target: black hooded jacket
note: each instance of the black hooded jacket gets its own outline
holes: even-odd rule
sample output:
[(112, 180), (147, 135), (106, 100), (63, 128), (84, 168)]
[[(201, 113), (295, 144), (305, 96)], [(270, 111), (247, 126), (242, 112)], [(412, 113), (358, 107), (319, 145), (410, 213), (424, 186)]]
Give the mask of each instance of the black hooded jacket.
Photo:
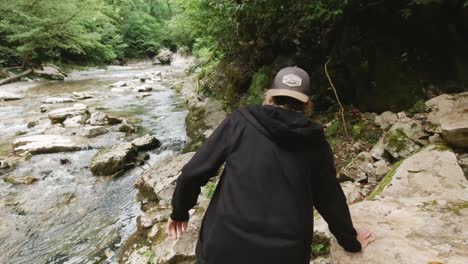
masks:
[(204, 218), (196, 250), (197, 257), (199, 264), (256, 264), (260, 263), (279, 264), (306, 264), (310, 261), (313, 226), (313, 210), (314, 206), (327, 222), (331, 231), (345, 250), (354, 252), (362, 250), (360, 244), (357, 240), (344, 194), (336, 179), (333, 155), (324, 135), (321, 125), (310, 120), (301, 113), (275, 106), (249, 106), (238, 110), (229, 115), (206, 141), (190, 161), (183, 167), (181, 175), (178, 179), (172, 202), (173, 210), (170, 218), (177, 221), (187, 221), (189, 217), (188, 211), (195, 205), (202, 186), (206, 184), (217, 172), (224, 162), (225, 167)]

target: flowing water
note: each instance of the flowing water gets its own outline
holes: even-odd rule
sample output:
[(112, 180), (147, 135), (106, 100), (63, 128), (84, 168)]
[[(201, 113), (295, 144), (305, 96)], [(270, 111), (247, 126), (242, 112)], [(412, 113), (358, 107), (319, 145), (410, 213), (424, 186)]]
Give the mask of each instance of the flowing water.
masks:
[[(97, 106), (105, 112), (137, 122), (138, 134), (152, 133), (168, 147), (150, 152), (150, 159), (146, 165), (129, 170), (119, 178), (95, 177), (89, 172), (89, 163), (97, 149), (130, 140), (127, 135), (119, 132), (111, 132), (90, 140), (91, 145), (96, 147), (88, 150), (62, 153), (34, 155), (29, 159), (22, 159), (13, 170), (0, 172), (0, 179), (11, 178), (20, 179), (26, 176), (34, 176), (38, 181), (30, 185), (22, 184), (13, 184), (0, 180), (0, 263), (116, 263), (119, 250), (125, 240), (136, 228), (135, 217), (140, 214), (139, 205), (136, 201), (136, 190), (133, 186), (134, 182), (144, 169), (166, 157), (175, 154), (187, 139), (184, 120), (187, 113), (184, 99), (177, 95), (169, 88), (172, 84), (185, 78), (184, 70), (186, 61), (180, 61), (170, 66), (153, 66), (149, 63), (142, 63), (124, 67), (112, 66), (105, 68), (72, 73), (64, 82), (54, 82), (48, 81), (12, 84), (0, 88), (9, 92), (24, 94), (24, 98), (17, 101), (0, 102), (0, 158), (12, 156), (12, 141), (21, 135), (42, 134), (51, 125), (46, 113), (40, 113), (41, 99), (53, 96), (70, 97), (72, 92), (88, 92), (93, 98), (78, 102), (88, 105), (90, 112), (94, 112)], [(153, 72), (158, 70), (163, 72), (164, 79), (149, 96), (138, 100), (135, 92), (115, 93), (110, 92), (109, 84), (122, 80), (128, 80), (144, 72)], [(26, 127), (29, 121), (39, 120), (38, 125), (32, 128)], [(74, 103), (49, 105), (53, 108), (70, 106)]]

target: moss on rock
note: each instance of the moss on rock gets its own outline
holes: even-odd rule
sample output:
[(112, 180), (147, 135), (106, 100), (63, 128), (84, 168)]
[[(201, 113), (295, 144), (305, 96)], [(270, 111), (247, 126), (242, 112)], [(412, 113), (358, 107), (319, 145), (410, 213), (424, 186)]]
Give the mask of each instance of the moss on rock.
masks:
[(389, 185), (393, 178), (397, 170), (402, 163), (404, 161), (400, 161), (396, 163), (395, 163), (390, 170), (375, 189), (374, 190), (368, 197), (367, 199), (370, 200), (372, 200), (377, 196), (382, 193), (385, 188)]

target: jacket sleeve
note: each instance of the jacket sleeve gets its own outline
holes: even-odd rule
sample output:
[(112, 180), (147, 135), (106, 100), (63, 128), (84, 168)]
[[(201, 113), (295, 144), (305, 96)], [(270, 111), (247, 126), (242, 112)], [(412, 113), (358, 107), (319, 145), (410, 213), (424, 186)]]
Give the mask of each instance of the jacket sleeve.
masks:
[(230, 127), (231, 120), (228, 116), (206, 140), (192, 158), (182, 169), (181, 174), (177, 180), (176, 187), (173, 194), (172, 201), (172, 208), (171, 219), (177, 221), (188, 221), (189, 217), (189, 210), (196, 205), (202, 186), (206, 185), (210, 178), (214, 177), (226, 159), (229, 149)]
[(357, 239), (357, 233), (353, 226), (349, 210), (346, 199), (341, 187), (336, 178), (336, 172), (333, 154), (329, 144), (325, 142), (322, 152), (325, 158), (324, 164), (322, 165), (322, 169), (317, 181), (317, 188), (315, 189), (314, 202), (315, 207), (327, 223), (331, 232), (336, 238), (338, 242), (346, 251), (353, 252), (357, 252), (361, 250), (361, 245)]

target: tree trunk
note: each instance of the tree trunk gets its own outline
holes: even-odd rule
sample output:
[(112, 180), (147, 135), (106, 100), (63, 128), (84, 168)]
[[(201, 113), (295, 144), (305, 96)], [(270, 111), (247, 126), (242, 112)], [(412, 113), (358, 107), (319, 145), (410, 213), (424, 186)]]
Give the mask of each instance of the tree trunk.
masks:
[(17, 75), (6, 78), (2, 80), (0, 80), (0, 85), (4, 85), (15, 81), (22, 77), (27, 75), (34, 72), (33, 71), (32, 69), (29, 69)]

